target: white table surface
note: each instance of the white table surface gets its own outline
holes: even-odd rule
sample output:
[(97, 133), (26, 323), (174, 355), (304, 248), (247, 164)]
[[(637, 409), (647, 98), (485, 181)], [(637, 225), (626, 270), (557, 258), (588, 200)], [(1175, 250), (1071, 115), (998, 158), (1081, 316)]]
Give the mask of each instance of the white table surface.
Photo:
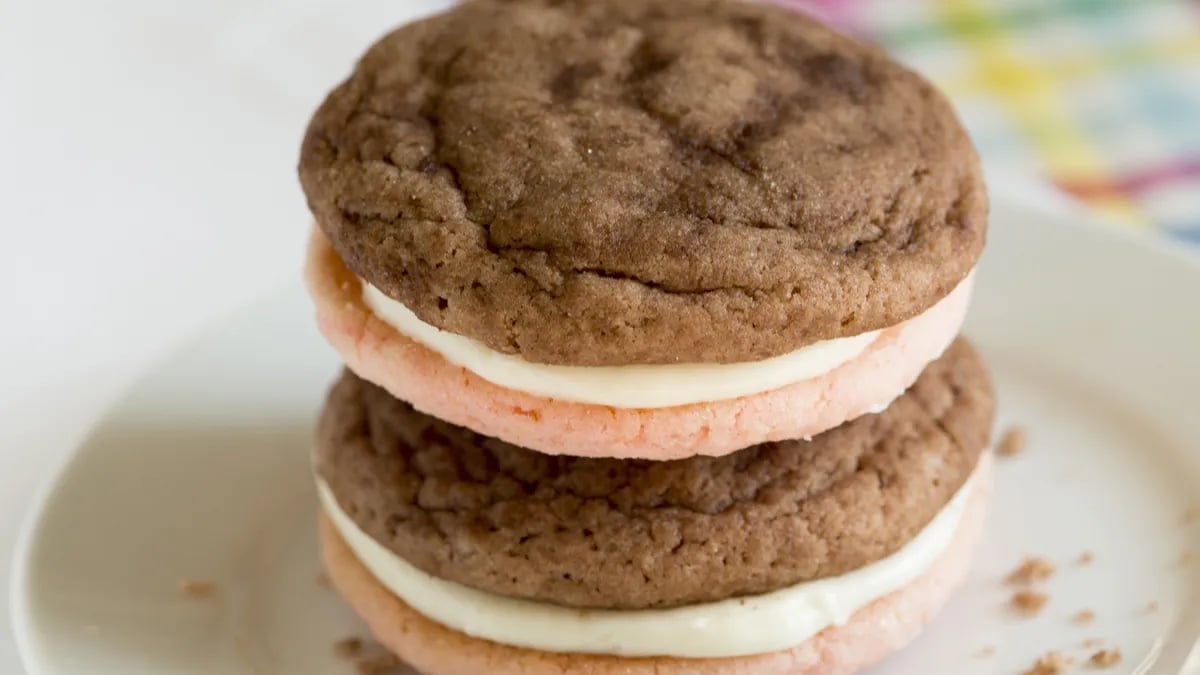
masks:
[(22, 673), (8, 625), (8, 581), (15, 535), (35, 492), (105, 407), (142, 369), (199, 326), (298, 277), (308, 217), (295, 172), (299, 142), (308, 116), (328, 88), (346, 74), (360, 50), (390, 25), (449, 4), (449, 0), (331, 0), (164, 2), (157, 0), (16, 0), (0, 4), (0, 201), (3, 242), (0, 257), (0, 587), (0, 673)]

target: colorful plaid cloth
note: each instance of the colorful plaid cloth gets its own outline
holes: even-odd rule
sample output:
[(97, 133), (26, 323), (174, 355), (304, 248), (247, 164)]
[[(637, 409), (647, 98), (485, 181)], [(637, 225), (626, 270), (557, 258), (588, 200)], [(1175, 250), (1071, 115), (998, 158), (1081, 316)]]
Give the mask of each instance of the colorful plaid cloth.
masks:
[(957, 105), (988, 167), (1040, 172), (1061, 189), (1100, 210), (1127, 222), (1160, 227), (1186, 240), (1200, 243), (1200, 0), (774, 0), (780, 4), (809, 11), (847, 31), (876, 42), (938, 84)]

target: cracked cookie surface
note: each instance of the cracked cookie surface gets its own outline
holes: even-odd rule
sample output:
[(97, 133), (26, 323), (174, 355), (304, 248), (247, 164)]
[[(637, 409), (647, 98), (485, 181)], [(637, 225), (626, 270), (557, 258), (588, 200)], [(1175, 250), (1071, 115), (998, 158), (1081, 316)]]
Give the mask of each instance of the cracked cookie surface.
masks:
[(927, 82), (881, 53), (787, 10), (754, 3), (706, 0), (478, 0), (394, 31), (368, 50), (347, 81), (333, 91), (315, 114), (303, 144), (299, 172), (313, 214), (349, 268), (431, 324), (536, 362), (582, 365), (750, 361), (778, 355), (824, 339), (853, 335), (899, 323), (929, 308), (954, 288), (974, 265), (985, 240), (987, 202), (976, 154), (948, 103)]
[(984, 366), (961, 338), (884, 412), (859, 418), (809, 440), (760, 444), (720, 458), (697, 457), (663, 462), (548, 456), (470, 432), (423, 414), (347, 371), (331, 392), (318, 429), (317, 469), (343, 509), (362, 530), (413, 565), (437, 577), (498, 594), (578, 607), (633, 608), (678, 606), (764, 592), (853, 570), (897, 551), (935, 516), (971, 474), (988, 439), (994, 396)]

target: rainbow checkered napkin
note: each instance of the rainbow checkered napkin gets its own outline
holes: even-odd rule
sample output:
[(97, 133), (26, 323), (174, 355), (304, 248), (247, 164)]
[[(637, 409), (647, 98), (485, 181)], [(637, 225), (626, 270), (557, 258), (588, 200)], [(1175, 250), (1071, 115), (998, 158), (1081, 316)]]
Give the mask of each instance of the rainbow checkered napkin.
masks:
[(1040, 174), (1062, 190), (1110, 216), (1135, 225), (1154, 227), (1185, 240), (1200, 244), (1200, 3), (1196, 0), (774, 0), (780, 4), (811, 12), (851, 33), (876, 42), (938, 84), (956, 104), (988, 167)]

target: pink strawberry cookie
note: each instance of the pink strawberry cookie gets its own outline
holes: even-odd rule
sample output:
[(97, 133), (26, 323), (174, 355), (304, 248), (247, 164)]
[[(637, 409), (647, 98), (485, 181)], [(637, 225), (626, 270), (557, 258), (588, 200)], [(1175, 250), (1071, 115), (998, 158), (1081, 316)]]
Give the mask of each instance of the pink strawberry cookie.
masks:
[(965, 315), (971, 293), (970, 277), (925, 313), (885, 330), (861, 354), (824, 375), (768, 391), (738, 398), (654, 409), (623, 408), (556, 400), (502, 387), (450, 362), (429, 348), (405, 336), (374, 315), (362, 300), (362, 282), (349, 271), (318, 227), (313, 229), (308, 252), (305, 277), (315, 305), (320, 330), (353, 371), (430, 415), (521, 446), (550, 454), (666, 460), (698, 455), (720, 456), (761, 442), (810, 437), (864, 414), (877, 412), (910, 386), (927, 364), (938, 358), (956, 336)]

